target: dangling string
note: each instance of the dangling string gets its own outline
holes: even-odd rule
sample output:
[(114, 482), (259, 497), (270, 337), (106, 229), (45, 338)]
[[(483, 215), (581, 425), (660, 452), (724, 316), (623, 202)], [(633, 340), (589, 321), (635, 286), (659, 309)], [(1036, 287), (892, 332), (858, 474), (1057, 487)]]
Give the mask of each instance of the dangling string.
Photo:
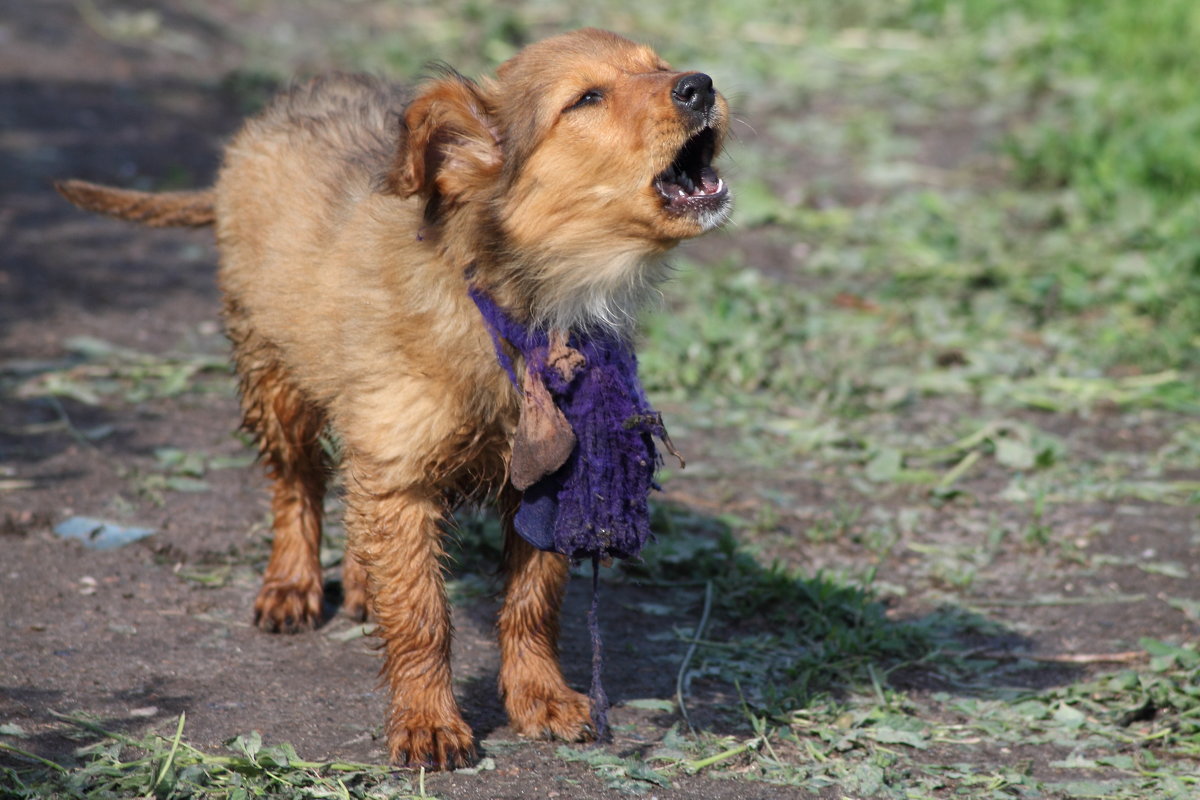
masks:
[(609, 702), (601, 681), (603, 668), (603, 651), (598, 619), (600, 555), (592, 555), (592, 596), (588, 619), (589, 630), (592, 644), (592, 677), (589, 698), (591, 702), (591, 715), (597, 742), (602, 742), (606, 740), (608, 732), (607, 714), (609, 709)]

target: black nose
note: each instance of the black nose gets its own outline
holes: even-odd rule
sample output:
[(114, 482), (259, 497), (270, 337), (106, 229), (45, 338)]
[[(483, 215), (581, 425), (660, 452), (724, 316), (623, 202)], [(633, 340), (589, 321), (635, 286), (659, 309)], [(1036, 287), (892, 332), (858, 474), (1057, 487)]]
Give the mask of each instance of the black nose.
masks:
[(680, 110), (688, 113), (704, 115), (712, 108), (715, 102), (715, 93), (711, 77), (703, 73), (692, 73), (681, 77), (672, 90), (672, 99)]

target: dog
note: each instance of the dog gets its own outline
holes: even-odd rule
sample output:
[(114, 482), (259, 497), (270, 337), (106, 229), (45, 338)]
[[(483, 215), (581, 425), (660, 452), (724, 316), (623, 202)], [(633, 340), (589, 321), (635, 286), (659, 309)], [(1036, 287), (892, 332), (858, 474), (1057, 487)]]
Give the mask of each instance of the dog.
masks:
[(443, 519), (462, 498), (493, 498), (505, 523), (505, 597), (497, 624), (502, 660), (498, 683), (512, 725), (520, 735), (582, 741), (595, 736), (587, 697), (566, 685), (557, 657), (558, 622), (570, 562), (563, 554), (536, 549), (513, 531), (513, 518), (523, 495), (509, 479), (522, 439), (523, 393), (498, 359), (494, 339), (469, 293), (482, 290), (508, 315), (539, 330), (632, 336), (635, 312), (667, 273), (661, 257), (678, 243), (720, 226), (731, 210), (731, 192), (712, 166), (727, 137), (729, 106), (705, 73), (674, 70), (649, 48), (608, 32), (588, 28), (531, 44), (478, 83), (445, 69), (410, 96), (374, 78), (336, 74), (284, 92), (231, 139), (213, 189), (158, 193), (137, 192), (71, 180), (56, 187), (79, 207), (153, 226), (216, 226), (224, 323), (233, 348), (245, 428), (255, 435), (273, 490), (273, 548), (255, 604), (256, 625), (273, 633), (310, 629), (322, 620), (321, 517), (329, 467), (319, 436), (328, 428), (341, 440), (347, 552), (343, 566), (344, 608), (359, 619), (370, 613), (378, 625), (390, 698), (386, 732), (393, 762), (444, 769), (471, 763), (475, 741), (453, 697), (450, 669), (451, 619), (443, 582)]

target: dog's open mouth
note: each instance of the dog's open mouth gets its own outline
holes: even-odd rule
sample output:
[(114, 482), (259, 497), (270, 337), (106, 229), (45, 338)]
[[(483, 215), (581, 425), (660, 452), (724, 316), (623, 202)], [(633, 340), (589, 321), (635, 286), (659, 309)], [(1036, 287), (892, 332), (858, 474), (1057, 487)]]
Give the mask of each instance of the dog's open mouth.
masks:
[(704, 128), (686, 141), (668, 167), (656, 176), (653, 183), (654, 187), (664, 200), (667, 209), (681, 213), (700, 213), (717, 211), (724, 206), (728, 199), (728, 188), (711, 165), (716, 145), (716, 134), (712, 128)]

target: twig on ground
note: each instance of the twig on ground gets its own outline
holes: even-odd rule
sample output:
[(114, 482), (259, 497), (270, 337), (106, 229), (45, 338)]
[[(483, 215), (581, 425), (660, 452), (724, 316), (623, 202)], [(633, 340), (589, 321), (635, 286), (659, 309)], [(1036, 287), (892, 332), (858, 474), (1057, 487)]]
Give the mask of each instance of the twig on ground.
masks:
[(1149, 656), (1145, 650), (1124, 651), (1112, 653), (1086, 653), (1042, 654), (1014, 651), (997, 651), (980, 649), (953, 654), (961, 658), (973, 658), (1008, 661), (1013, 660), (1025, 660), (1048, 663), (1082, 664), (1101, 663), (1128, 663), (1145, 660)]
[(691, 722), (686, 708), (684, 692), (685, 677), (691, 660), (701, 640), (710, 615), (713, 593), (713, 585), (711, 580), (706, 582), (704, 603), (701, 618), (695, 630), (688, 650), (677, 673), (676, 688), (676, 700), (681, 714), (690, 732), (694, 732), (694, 728)]
[(179, 719), (176, 733), (169, 752), (163, 763), (155, 781), (152, 786), (152, 790), (157, 790), (164, 780), (174, 761), (177, 752), (179, 748), (185, 723), (186, 713), (181, 711)]
[(74, 424), (60, 400), (56, 395), (45, 395), (48, 402), (54, 409), (65, 429), (74, 440), (86, 448), (97, 453), (101, 452), (97, 446), (81, 431)]
[(706, 758), (684, 762), (683, 767), (686, 771), (693, 774), (705, 768), (758, 748), (764, 740), (760, 737), (755, 737), (739, 745), (735, 746), (715, 755)]
[(730, 503), (715, 501), (690, 493), (673, 490), (665, 494), (666, 500), (693, 507), (704, 509), (718, 513), (751, 510), (757, 506), (758, 502), (747, 500)]

